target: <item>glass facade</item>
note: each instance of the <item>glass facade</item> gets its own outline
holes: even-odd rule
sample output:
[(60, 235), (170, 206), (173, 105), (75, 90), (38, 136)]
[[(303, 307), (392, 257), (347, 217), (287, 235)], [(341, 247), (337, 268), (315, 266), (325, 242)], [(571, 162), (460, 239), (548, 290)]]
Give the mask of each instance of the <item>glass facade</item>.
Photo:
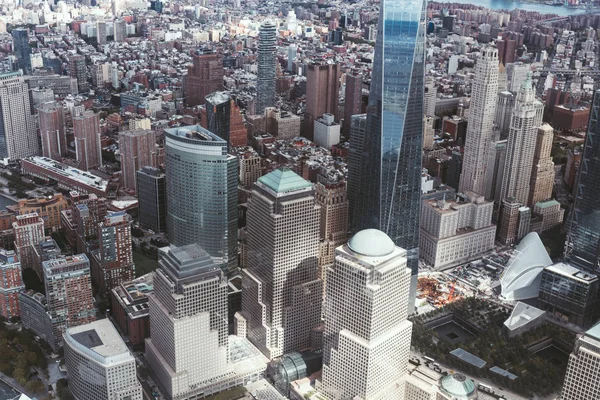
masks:
[(145, 166), (136, 173), (137, 181), (138, 202), (139, 222), (144, 228), (151, 229), (155, 232), (164, 232), (166, 229), (166, 204), (165, 181), (165, 176), (159, 169), (149, 166)]
[(228, 273), (233, 273), (237, 268), (237, 157), (227, 154), (227, 142), (200, 126), (190, 126), (165, 130), (166, 169), (167, 235), (172, 245), (179, 246), (197, 243), (215, 259), (226, 261)]
[(598, 120), (600, 112), (600, 91), (596, 91), (594, 95), (593, 104), (590, 111), (590, 116), (586, 138), (575, 189), (575, 200), (571, 210), (565, 252), (566, 259), (573, 264), (589, 271), (600, 272), (600, 121)]
[[(561, 271), (555, 266), (544, 269), (542, 273), (539, 296), (542, 310), (543, 309), (560, 316), (569, 322), (584, 327), (588, 327), (597, 321), (598, 307), (598, 299), (597, 295), (599, 284), (598, 278), (594, 275), (588, 275), (579, 271), (575, 268), (568, 266), (562, 267), (567, 270), (566, 273)], [(561, 268), (561, 263), (557, 266)]]
[(424, 10), (425, 4), (423, 0), (383, 0), (381, 4), (377, 39), (376, 43), (366, 125), (359, 168), (349, 167), (352, 172), (358, 170), (360, 187), (352, 193), (352, 231), (356, 232), (369, 228), (381, 229), (399, 246), (407, 250), (408, 264), (415, 276), (418, 269), (418, 255), (422, 141), (423, 131), (424, 81)]

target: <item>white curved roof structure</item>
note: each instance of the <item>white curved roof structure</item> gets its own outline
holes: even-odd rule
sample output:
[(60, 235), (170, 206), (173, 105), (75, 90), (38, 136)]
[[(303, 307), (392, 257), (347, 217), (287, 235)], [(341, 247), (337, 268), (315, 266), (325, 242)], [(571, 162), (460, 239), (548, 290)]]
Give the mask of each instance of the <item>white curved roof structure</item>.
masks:
[(365, 229), (355, 234), (349, 241), (348, 246), (353, 252), (370, 257), (380, 257), (388, 255), (395, 251), (396, 247), (393, 241), (382, 231), (375, 229)]
[(506, 300), (513, 301), (528, 299), (537, 297), (539, 292), (541, 280), (541, 273), (543, 269), (553, 263), (537, 233), (533, 232), (525, 236), (516, 248), (513, 254), (507, 264), (505, 270), (500, 279), (501, 287), (501, 297)]

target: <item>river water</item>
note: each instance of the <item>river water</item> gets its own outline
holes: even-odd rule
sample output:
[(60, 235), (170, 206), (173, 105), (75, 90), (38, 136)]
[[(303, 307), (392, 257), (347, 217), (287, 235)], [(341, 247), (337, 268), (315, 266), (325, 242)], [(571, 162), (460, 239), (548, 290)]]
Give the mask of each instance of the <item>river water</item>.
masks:
[(447, 0), (451, 3), (460, 3), (471, 4), (491, 9), (498, 9), (511, 10), (517, 8), (529, 11), (536, 11), (542, 14), (555, 14), (561, 16), (567, 16), (586, 12), (583, 9), (569, 8), (562, 6), (554, 6), (537, 3), (509, 0)]
[[(0, 195), (0, 210), (4, 210), (6, 206), (15, 204), (16, 203), (12, 200), (6, 197)], [(0, 400), (2, 400), (1, 397)]]

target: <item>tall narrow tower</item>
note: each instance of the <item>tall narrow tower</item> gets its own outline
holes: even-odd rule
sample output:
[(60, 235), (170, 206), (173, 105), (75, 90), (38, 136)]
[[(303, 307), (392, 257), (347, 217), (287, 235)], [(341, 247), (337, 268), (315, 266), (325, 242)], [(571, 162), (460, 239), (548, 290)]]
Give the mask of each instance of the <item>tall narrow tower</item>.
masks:
[(532, 207), (539, 202), (551, 199), (554, 184), (555, 174), (554, 163), (551, 155), (554, 133), (553, 128), (548, 124), (544, 124), (537, 131), (536, 147), (534, 157), (534, 164), (530, 183), (529, 206)]
[(464, 151), (463, 168), (459, 185), (459, 191), (464, 192), (471, 191), (481, 194), (485, 194), (485, 183), (486, 171), (494, 121), (498, 93), (498, 73), (499, 69), (498, 50), (494, 48), (487, 48), (482, 51), (475, 67), (475, 77), (471, 92), (471, 104)]
[(38, 114), (40, 134), (42, 145), (42, 152), (43, 156), (59, 161), (66, 155), (68, 151), (63, 108), (58, 102), (50, 101), (39, 105), (37, 110)]
[(575, 188), (575, 200), (571, 210), (569, 222), (565, 253), (565, 257), (572, 263), (581, 268), (596, 272), (600, 271), (600, 204), (598, 200), (600, 196), (600, 123), (598, 116), (600, 109), (600, 91), (596, 91), (594, 95), (582, 158)]
[(354, 235), (347, 244), (336, 248), (335, 264), (327, 269), (327, 287), (326, 294), (323, 366), (322, 379), (318, 388), (331, 400), (354, 399), (402, 399), (404, 392), (404, 376), (407, 370), (412, 328), (412, 323), (407, 320), (407, 310), (411, 272), (407, 267), (406, 251), (394, 245), (393, 241), (382, 232), (374, 229), (366, 229)]
[(376, 228), (384, 232), (399, 246), (407, 250), (408, 265), (413, 274), (411, 289), (415, 290), (418, 265), (419, 220), (422, 170), (421, 159), (423, 135), (425, 2), (421, 0), (385, 0), (381, 2), (378, 32), (374, 57), (371, 88), (367, 113), (366, 129), (360, 152), (360, 168), (350, 168), (359, 173), (360, 190), (356, 191), (349, 186), (356, 198), (352, 200), (352, 231), (356, 232), (368, 228)]
[(275, 56), (276, 46), (276, 28), (274, 24), (269, 21), (267, 21), (261, 25), (259, 30), (258, 45), (258, 74), (256, 86), (257, 92), (257, 98), (255, 108), (255, 114), (262, 115), (266, 107), (271, 107), (275, 106), (276, 98), (276, 60)]
[(83, 170), (88, 170), (102, 165), (102, 153), (100, 137), (99, 115), (89, 110), (73, 118), (73, 130), (74, 136), (76, 157), (79, 164), (78, 167)]
[(248, 339), (270, 359), (278, 357), (290, 351), (295, 351), (309, 347), (311, 329), (319, 325), (321, 314), (322, 290), (321, 280), (317, 278), (320, 208), (316, 203), (315, 194), (312, 184), (288, 169), (278, 169), (260, 178), (254, 186), (249, 203), (247, 215), (248, 249), (248, 266), (243, 272), (242, 313), (237, 315), (238, 325), (245, 325)]
[(530, 183), (536, 146), (537, 132), (542, 123), (544, 105), (535, 98), (530, 74), (521, 87), (517, 95), (512, 115), (507, 147), (506, 159), (501, 192), (501, 199), (512, 198), (523, 204), (528, 204), (530, 188)]

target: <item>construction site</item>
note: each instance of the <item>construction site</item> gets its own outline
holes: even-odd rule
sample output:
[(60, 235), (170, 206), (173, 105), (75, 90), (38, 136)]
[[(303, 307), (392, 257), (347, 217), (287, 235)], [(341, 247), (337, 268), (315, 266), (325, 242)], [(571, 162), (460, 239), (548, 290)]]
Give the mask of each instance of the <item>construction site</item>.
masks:
[(463, 298), (473, 295), (473, 291), (467, 288), (455, 279), (443, 273), (435, 272), (430, 272), (419, 275), (417, 286), (417, 296), (416, 305), (419, 314), (424, 313), (443, 306)]

